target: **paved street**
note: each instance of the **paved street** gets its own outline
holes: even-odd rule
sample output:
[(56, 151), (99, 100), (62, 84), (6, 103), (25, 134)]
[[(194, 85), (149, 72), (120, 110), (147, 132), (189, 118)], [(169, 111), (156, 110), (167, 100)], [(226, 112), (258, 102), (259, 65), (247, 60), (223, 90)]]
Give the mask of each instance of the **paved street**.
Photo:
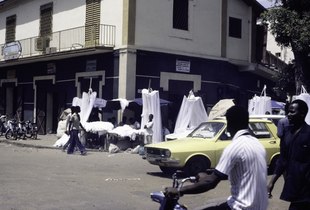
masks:
[[(104, 209), (108, 210), (112, 209), (123, 210), (143, 209), (147, 210), (154, 209), (158, 209), (159, 205), (150, 200), (149, 195), (150, 192), (161, 190), (165, 186), (170, 186), (172, 181), (168, 178), (163, 176), (158, 167), (150, 165), (138, 155), (126, 153), (110, 154), (106, 152), (89, 151), (87, 156), (73, 155), (68, 155), (57, 149), (48, 149), (53, 145), (56, 140), (53, 135), (39, 136), (41, 140), (34, 140), (18, 141), (13, 143), (25, 144), (30, 147), (23, 147), (7, 143), (1, 136), (0, 151), (1, 156), (0, 165), (0, 181), (1, 185), (0, 190), (0, 210), (29, 210), (38, 209), (42, 210), (63, 209), (83, 210), (88, 209)], [(229, 194), (229, 187), (228, 180), (220, 183), (217, 189), (200, 195), (189, 195), (181, 198), (181, 202), (187, 205), (189, 209), (193, 209), (211, 202), (226, 198)], [(274, 198), (270, 200), (269, 210), (280, 210), (287, 209), (288, 204), (278, 199), (283, 182), (281, 178), (274, 189)], [(44, 148), (36, 148), (40, 146)]]

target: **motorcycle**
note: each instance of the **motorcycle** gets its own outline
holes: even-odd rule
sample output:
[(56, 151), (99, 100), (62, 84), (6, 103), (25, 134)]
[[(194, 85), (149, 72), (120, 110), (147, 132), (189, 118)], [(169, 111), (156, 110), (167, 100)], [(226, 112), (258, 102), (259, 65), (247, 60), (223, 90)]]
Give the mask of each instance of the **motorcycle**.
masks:
[(10, 119), (12, 120), (8, 120), (8, 124), (7, 129), (5, 134), (5, 138), (8, 139), (18, 140), (17, 139), (17, 138), (26, 139), (26, 132), (25, 123), (21, 121), (18, 122), (14, 119)]
[(0, 135), (1, 137), (4, 133), (5, 135), (6, 129), (7, 131), (6, 120), (7, 119), (6, 115), (1, 115), (0, 118)]
[(27, 138), (30, 138), (37, 139), (38, 129), (36, 123), (32, 123), (30, 120), (26, 120), (28, 121), (25, 121), (25, 126), (26, 134), (25, 134)]
[[(150, 193), (150, 196), (152, 200), (160, 204), (160, 206), (159, 210), (187, 210), (187, 207), (184, 205), (179, 203), (178, 201), (180, 197), (179, 196), (173, 197), (167, 197), (163, 191), (158, 191), (160, 192), (154, 192)], [(172, 187), (177, 188), (180, 190), (186, 182), (192, 182), (192, 183), (197, 181), (197, 177), (195, 177), (193, 176), (182, 179), (178, 179), (177, 175), (175, 172), (172, 177), (173, 181)]]

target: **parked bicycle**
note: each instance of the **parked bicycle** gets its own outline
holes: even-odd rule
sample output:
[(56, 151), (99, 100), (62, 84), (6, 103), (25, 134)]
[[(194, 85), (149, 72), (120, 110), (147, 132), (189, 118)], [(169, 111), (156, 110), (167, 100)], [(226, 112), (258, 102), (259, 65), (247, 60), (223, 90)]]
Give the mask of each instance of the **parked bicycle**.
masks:
[(29, 120), (25, 121), (26, 137), (29, 138), (37, 139), (38, 129), (37, 125)]
[(26, 133), (25, 122), (20, 121), (18, 122), (14, 119), (8, 120), (8, 124), (7, 129), (5, 134), (5, 138), (8, 139), (18, 140), (17, 139), (17, 138), (22, 139), (26, 139)]
[(5, 115), (1, 115), (0, 118), (0, 136), (4, 135), (7, 129), (7, 124), (6, 126), (7, 122), (6, 124), (7, 116)]

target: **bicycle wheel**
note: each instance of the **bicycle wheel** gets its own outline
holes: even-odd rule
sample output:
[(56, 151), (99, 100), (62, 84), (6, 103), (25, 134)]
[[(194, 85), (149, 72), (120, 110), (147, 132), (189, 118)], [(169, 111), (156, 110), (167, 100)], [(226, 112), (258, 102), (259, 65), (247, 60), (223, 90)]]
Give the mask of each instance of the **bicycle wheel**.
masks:
[(9, 130), (5, 133), (5, 137), (6, 139), (10, 139), (17, 140), (17, 134), (15, 134), (11, 129)]

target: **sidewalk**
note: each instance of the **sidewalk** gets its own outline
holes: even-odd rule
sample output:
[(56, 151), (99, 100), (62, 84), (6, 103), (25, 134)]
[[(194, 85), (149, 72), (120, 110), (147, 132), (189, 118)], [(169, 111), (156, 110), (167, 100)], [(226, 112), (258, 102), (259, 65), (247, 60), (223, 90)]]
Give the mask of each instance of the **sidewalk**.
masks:
[[(56, 135), (57, 134), (48, 134), (44, 135), (38, 135), (38, 139), (34, 140), (29, 138), (25, 140), (17, 139), (19, 140), (8, 140), (3, 136), (0, 137), (0, 143), (4, 143), (11, 144), (18, 146), (25, 147), (39, 148), (46, 149), (61, 149), (61, 148), (53, 146), (58, 139)], [(101, 151), (103, 150), (86, 148), (87, 152), (88, 151), (103, 152)]]
[(38, 135), (38, 139), (34, 140), (34, 139), (27, 138), (26, 140), (17, 139), (19, 140), (8, 140), (3, 136), (0, 137), (0, 142), (2, 143), (13, 144), (18, 146), (27, 147), (41, 148), (52, 149), (60, 149), (58, 148), (53, 146), (57, 140), (56, 134), (48, 134), (44, 135)]

